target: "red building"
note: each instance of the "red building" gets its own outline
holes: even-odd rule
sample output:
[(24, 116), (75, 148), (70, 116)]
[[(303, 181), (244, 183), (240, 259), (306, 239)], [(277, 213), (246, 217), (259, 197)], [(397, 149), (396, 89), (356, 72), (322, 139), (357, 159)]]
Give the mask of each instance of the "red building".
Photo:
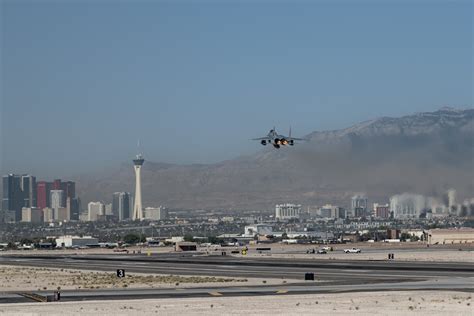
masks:
[(50, 199), (51, 183), (49, 183), (45, 181), (41, 181), (37, 182), (37, 207), (41, 209), (48, 207), (50, 207)]

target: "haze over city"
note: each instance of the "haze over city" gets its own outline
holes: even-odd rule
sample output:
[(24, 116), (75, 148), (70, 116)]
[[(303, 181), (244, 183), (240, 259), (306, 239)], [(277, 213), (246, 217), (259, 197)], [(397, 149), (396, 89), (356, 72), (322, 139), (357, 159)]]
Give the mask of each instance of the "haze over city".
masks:
[(0, 314), (46, 315), (282, 315), (471, 315), (474, 283), (474, 184), (473, 1), (464, 0), (385, 0), (246, 1), (0, 0), (0, 253)]
[(466, 108), (472, 107), (472, 2), (465, 1), (425, 3), (393, 2), (378, 4), (363, 2), (352, 4), (343, 1), (306, 3), (194, 3), (144, 2), (134, 3), (84, 2), (62, 3), (57, 2), (3, 1), (1, 5), (2, 35), (2, 79), (1, 172), (31, 173), (50, 178), (65, 176), (120, 165), (135, 155), (138, 138), (149, 161), (180, 163), (211, 163), (257, 152), (261, 148), (248, 139), (260, 136), (274, 126), (285, 134), (291, 124), (295, 136), (302, 136), (314, 131), (344, 128), (359, 122), (383, 116), (399, 116), (438, 109), (445, 105)]

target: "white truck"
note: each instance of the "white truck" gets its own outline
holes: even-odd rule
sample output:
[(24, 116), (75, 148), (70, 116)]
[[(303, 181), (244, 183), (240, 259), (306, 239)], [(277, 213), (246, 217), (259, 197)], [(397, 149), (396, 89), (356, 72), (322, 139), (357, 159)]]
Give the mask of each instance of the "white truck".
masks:
[(361, 250), (357, 248), (353, 248), (355, 247), (352, 248), (344, 249), (344, 253), (361, 253)]

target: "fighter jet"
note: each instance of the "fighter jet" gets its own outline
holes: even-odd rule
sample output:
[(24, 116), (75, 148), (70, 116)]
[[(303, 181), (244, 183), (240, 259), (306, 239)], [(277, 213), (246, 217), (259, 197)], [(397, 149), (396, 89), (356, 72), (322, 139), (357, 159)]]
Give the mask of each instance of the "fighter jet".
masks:
[(274, 148), (281, 148), (279, 147), (288, 145), (293, 146), (295, 143), (295, 141), (304, 141), (304, 139), (299, 138), (295, 138), (291, 136), (291, 128), (290, 126), (289, 135), (290, 136), (287, 136), (281, 135), (277, 133), (275, 128), (271, 129), (268, 133), (266, 137), (256, 138), (251, 140), (255, 140), (260, 141), (261, 145), (266, 146), (264, 145), (270, 144), (274, 146)]

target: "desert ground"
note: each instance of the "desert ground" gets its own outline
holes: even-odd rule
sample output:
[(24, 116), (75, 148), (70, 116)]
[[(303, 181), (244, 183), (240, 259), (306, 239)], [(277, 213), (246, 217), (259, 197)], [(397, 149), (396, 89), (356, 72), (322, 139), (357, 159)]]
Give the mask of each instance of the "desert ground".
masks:
[(398, 315), (467, 315), (472, 316), (474, 312), (472, 305), (472, 293), (446, 291), (440, 292), (435, 291), (419, 292), (402, 291), (404, 292), (374, 292), (331, 294), (238, 297), (220, 297), (198, 298), (134, 300), (118, 301), (103, 301), (9, 304), (0, 305), (0, 315), (128, 315), (272, 315)]
[(225, 286), (259, 285), (266, 284), (271, 285), (294, 282), (294, 280), (247, 278), (234, 278), (224, 277), (202, 276), (153, 275), (136, 273), (127, 273), (125, 278), (117, 278), (116, 274), (99, 271), (64, 269), (44, 268), (24, 267), (0, 265), (0, 292), (25, 291), (33, 291), (56, 290), (58, 287), (63, 290), (72, 289), (101, 289), (124, 288), (179, 288)]

